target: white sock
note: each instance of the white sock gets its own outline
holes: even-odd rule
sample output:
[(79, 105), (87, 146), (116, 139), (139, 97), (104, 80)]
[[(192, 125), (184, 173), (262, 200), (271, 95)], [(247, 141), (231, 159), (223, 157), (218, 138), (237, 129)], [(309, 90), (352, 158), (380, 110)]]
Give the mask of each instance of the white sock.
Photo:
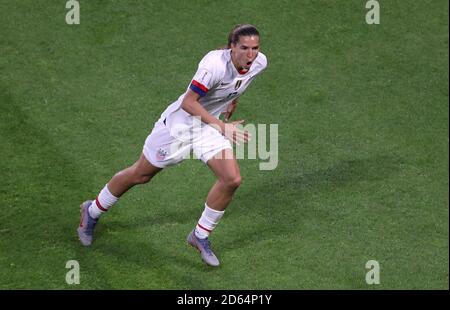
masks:
[(209, 208), (207, 204), (205, 202), (205, 208), (201, 216), (195, 229), (195, 234), (198, 238), (202, 239), (207, 238), (212, 231), (216, 226), (223, 215), (225, 211), (219, 211)]
[(112, 195), (107, 186), (106, 184), (105, 186), (101, 191), (97, 197), (91, 204), (88, 211), (89, 211), (90, 216), (94, 218), (95, 219), (99, 218), (101, 214), (107, 212), (109, 208), (117, 202), (118, 198), (113, 195)]

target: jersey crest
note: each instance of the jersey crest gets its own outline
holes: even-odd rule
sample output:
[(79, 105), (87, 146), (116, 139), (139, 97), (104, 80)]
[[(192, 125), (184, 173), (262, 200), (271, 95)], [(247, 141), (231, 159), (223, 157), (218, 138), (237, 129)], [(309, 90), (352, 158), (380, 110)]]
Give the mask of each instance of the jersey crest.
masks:
[(236, 81), (236, 83), (234, 89), (236, 90), (241, 86), (242, 82), (242, 80), (240, 80)]

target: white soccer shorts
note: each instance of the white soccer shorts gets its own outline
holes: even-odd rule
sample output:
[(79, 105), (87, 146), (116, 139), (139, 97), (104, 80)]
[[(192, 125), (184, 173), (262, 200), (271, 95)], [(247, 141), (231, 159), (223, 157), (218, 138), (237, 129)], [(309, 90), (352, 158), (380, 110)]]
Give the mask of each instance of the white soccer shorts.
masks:
[(146, 139), (143, 148), (144, 155), (149, 162), (156, 167), (163, 168), (177, 164), (191, 157), (192, 150), (195, 156), (206, 164), (213, 156), (225, 149), (232, 149), (231, 142), (215, 129), (208, 125), (203, 126), (195, 132), (189, 131), (183, 131), (176, 132), (172, 130), (162, 122), (158, 120), (150, 134)]

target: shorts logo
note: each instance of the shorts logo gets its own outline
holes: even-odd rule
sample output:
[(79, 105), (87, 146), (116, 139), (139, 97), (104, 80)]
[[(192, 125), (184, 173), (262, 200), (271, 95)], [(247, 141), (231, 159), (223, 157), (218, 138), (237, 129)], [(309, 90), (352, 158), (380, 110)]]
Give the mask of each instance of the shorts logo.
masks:
[(168, 153), (167, 151), (161, 148), (159, 148), (156, 155), (157, 160), (164, 160), (166, 156)]

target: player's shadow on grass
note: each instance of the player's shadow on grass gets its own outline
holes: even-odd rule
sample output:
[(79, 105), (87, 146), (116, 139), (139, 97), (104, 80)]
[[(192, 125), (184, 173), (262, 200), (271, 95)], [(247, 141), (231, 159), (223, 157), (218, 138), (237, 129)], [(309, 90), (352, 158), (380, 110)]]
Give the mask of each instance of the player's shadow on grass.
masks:
[(357, 185), (358, 182), (375, 181), (383, 180), (394, 174), (401, 169), (402, 160), (396, 156), (384, 154), (366, 158), (359, 158), (340, 161), (336, 165), (307, 174), (300, 172), (295, 172), (287, 175), (285, 179), (280, 180), (280, 184), (286, 185), (291, 188), (302, 191), (317, 190), (321, 190), (325, 188), (336, 189), (352, 184)]
[[(400, 158), (393, 155), (378, 155), (368, 158), (362, 158), (340, 161), (336, 165), (309, 173), (305, 173), (291, 169), (282, 174), (277, 177), (268, 177), (266, 181), (260, 186), (244, 193), (238, 195), (246, 199), (261, 202), (264, 207), (269, 207), (269, 203), (274, 200), (282, 200), (287, 193), (295, 193), (296, 200), (300, 206), (305, 193), (309, 193), (325, 191), (334, 191), (346, 187), (353, 186), (357, 188), (364, 182), (378, 182), (386, 179), (400, 171), (405, 162)], [(258, 206), (254, 204), (247, 207), (246, 210), (259, 209), (261, 205)], [(269, 200), (260, 198), (272, 198)], [(254, 195), (256, 197), (249, 197)]]
[[(321, 198), (326, 203), (331, 192), (338, 192), (342, 190), (350, 190), (363, 195), (365, 190), (373, 189), (373, 185), (367, 186), (372, 182), (376, 185), (401, 171), (406, 163), (402, 159), (391, 154), (383, 154), (367, 158), (359, 158), (340, 161), (336, 165), (309, 173), (290, 169), (277, 177), (270, 177), (258, 187), (238, 194), (237, 199), (245, 202), (252, 201), (233, 213), (234, 220), (239, 221), (240, 216), (258, 216), (269, 220), (262, 222), (254, 221), (254, 229), (245, 229), (221, 241), (223, 250), (234, 249), (239, 246), (244, 247), (256, 241), (283, 235), (290, 232), (292, 224), (299, 225), (295, 228), (301, 231), (301, 227), (305, 214), (310, 214), (310, 207), (317, 205)], [(355, 206), (346, 206), (344, 203), (343, 208)], [(320, 197), (324, 193), (325, 198)], [(370, 192), (369, 196), (374, 193)]]

